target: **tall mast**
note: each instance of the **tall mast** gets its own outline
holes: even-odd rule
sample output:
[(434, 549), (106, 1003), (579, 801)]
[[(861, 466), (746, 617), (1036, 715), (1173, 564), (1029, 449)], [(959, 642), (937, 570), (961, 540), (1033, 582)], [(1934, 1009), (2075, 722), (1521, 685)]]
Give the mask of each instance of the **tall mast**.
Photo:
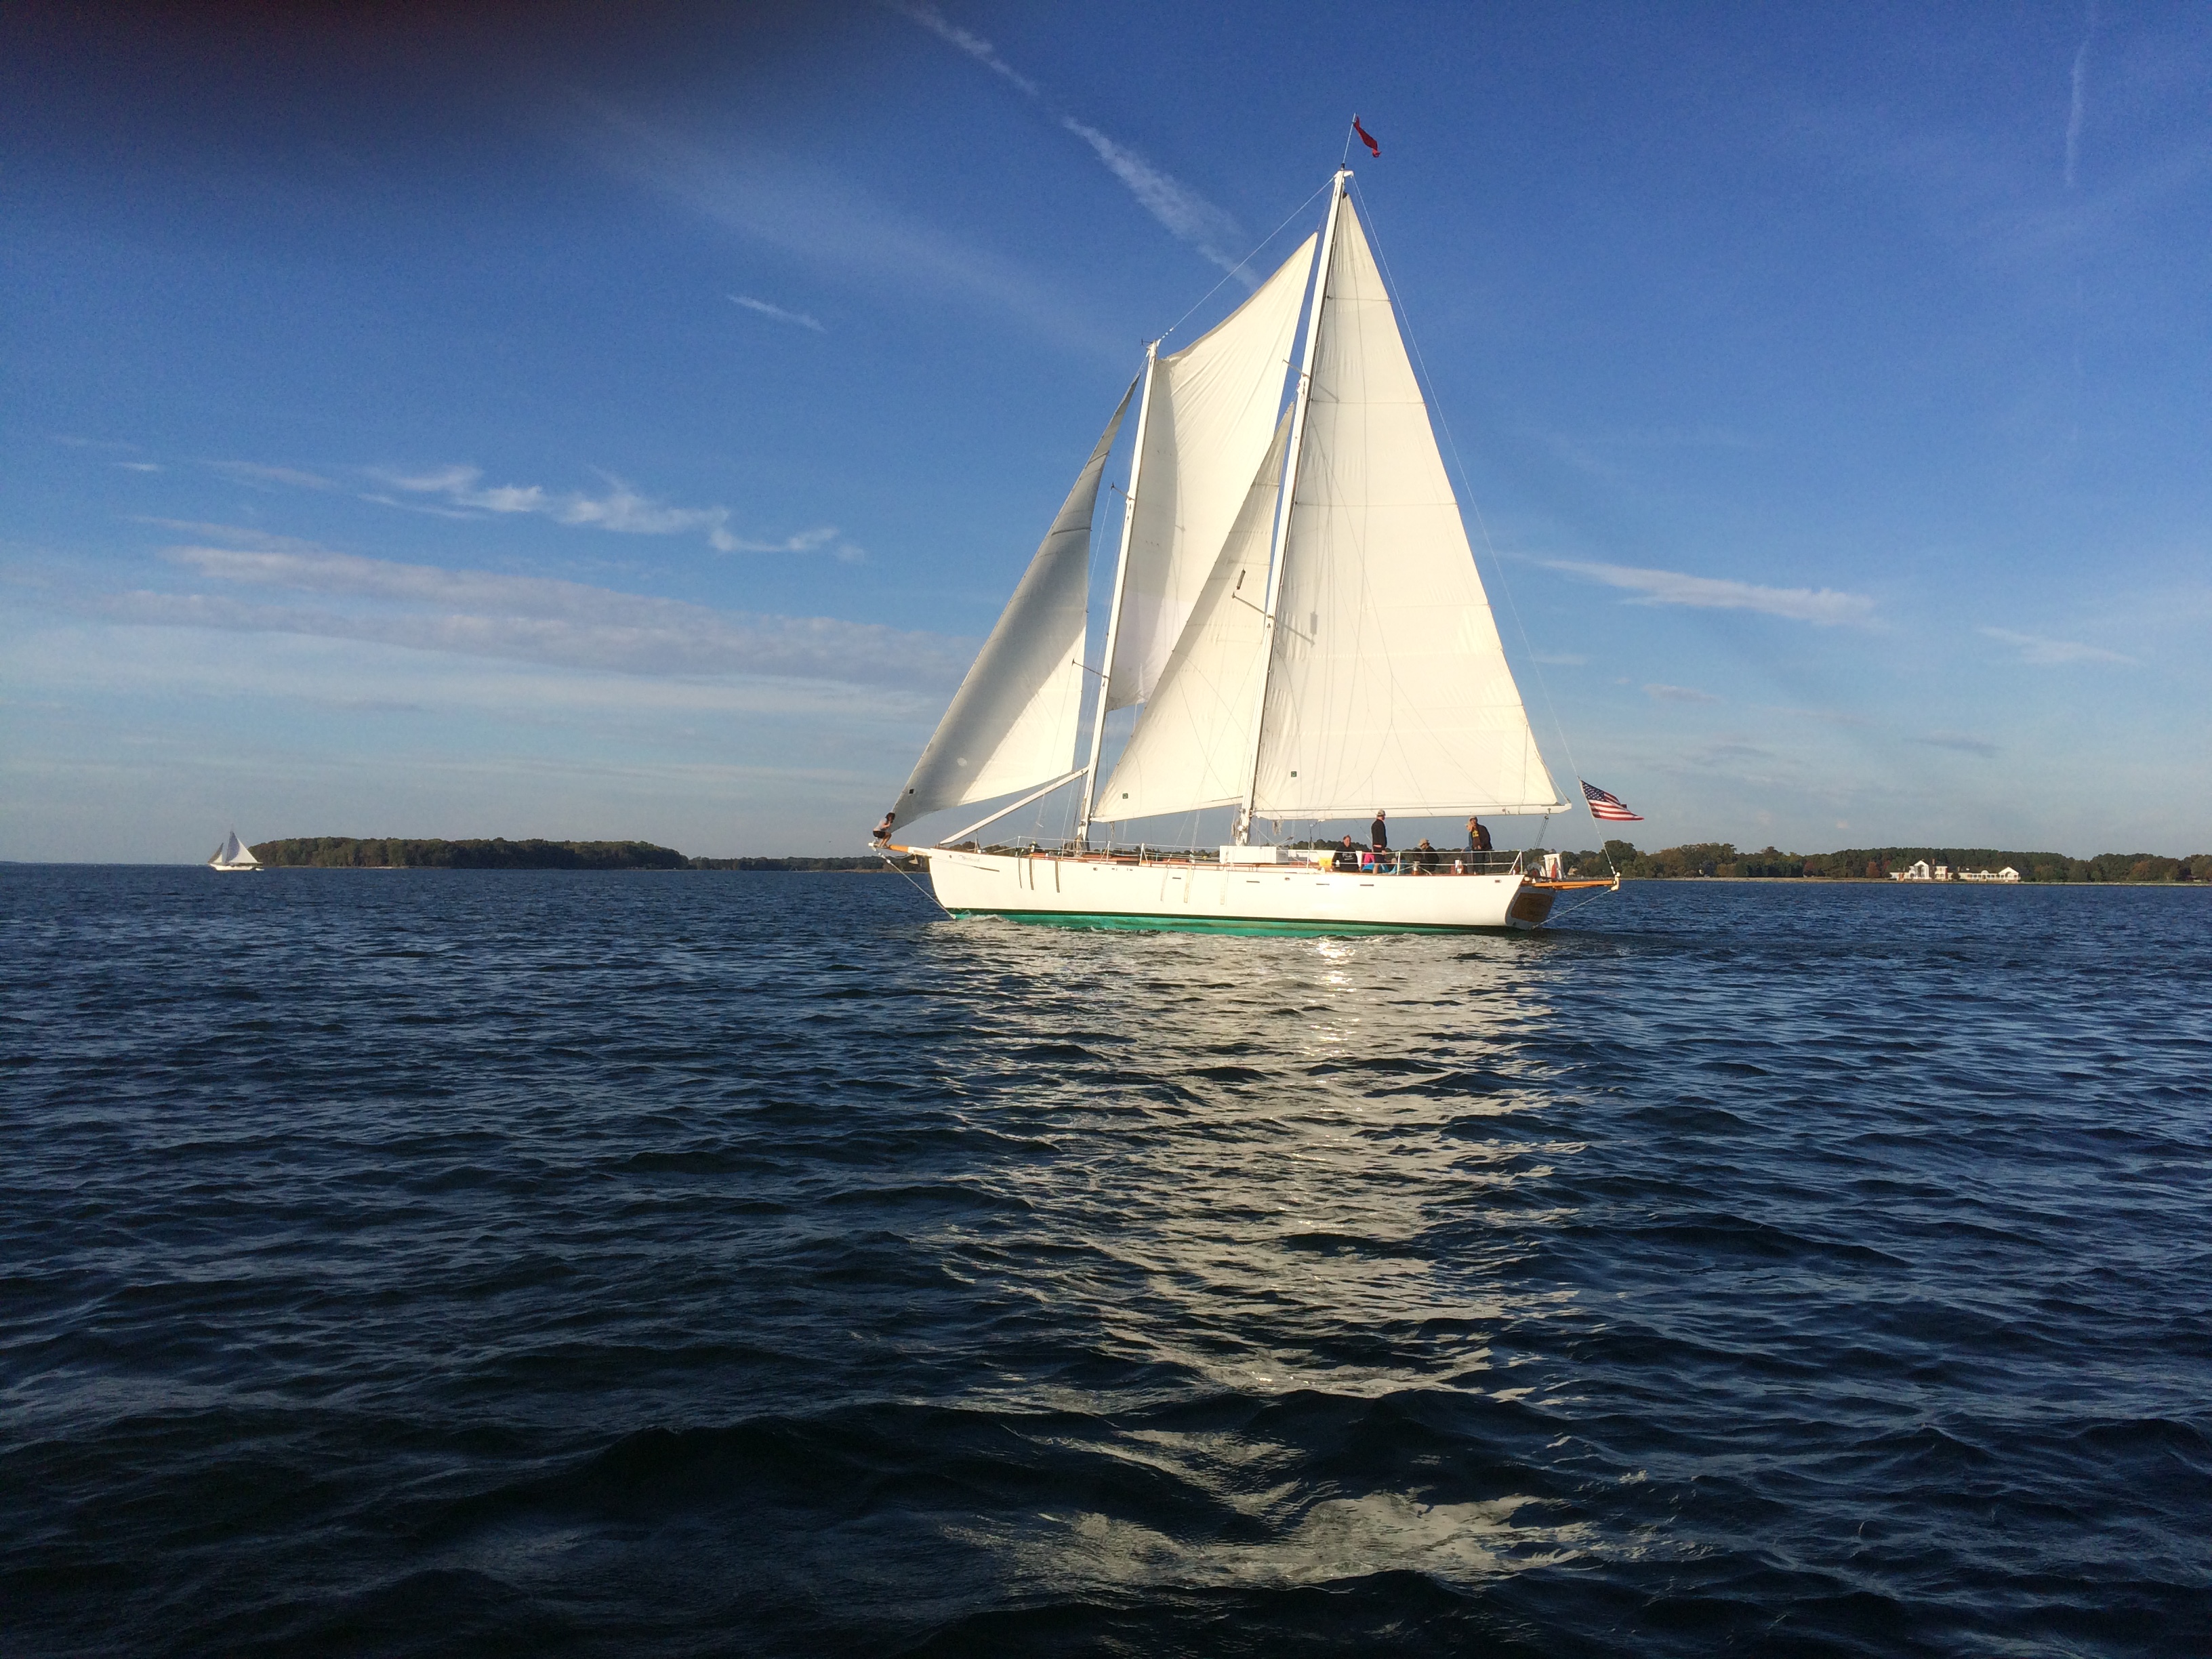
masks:
[(1352, 170), (1341, 167), (1335, 174), (1331, 202), (1317, 254), (1317, 273), (1303, 354), (1288, 447), (1289, 456), (1275, 526), (1262, 623), (1262, 676), (1251, 724), (1252, 743), (1243, 802), (1232, 830), (1237, 845), (1248, 844), (1255, 799), (1268, 685), (1272, 677), (1277, 611), (1287, 551), (1287, 534), (1299, 476), (1303, 435), (1311, 391), (1314, 356), (1320, 329), (1337, 226)]
[(1078, 848), (1087, 847), (1105, 720), (1108, 714), (1115, 650), (1133, 532), (1133, 524), (1146, 444), (1149, 404), (1156, 371), (1158, 340), (1148, 343), (1143, 390), (1134, 440), (1129, 487), (1125, 498), (1125, 515), (1108, 623), (1088, 764), (1085, 769), (1080, 811), (1074, 831)]

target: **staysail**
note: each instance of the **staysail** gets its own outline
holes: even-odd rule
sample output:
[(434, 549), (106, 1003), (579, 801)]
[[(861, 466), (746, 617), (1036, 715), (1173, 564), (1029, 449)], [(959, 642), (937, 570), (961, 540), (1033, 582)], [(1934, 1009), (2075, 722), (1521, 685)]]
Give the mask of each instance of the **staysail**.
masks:
[(1131, 383), (1024, 574), (908, 780), (895, 810), (902, 823), (941, 809), (990, 799), (1045, 782), (1068, 771), (1073, 763), (1084, 692), (1084, 654), (1091, 522), (1101, 474), (1136, 385)]
[(1115, 820), (1187, 811), (1242, 802), (1252, 745), (1250, 723), (1258, 706), (1264, 641), (1263, 601), (1291, 415), (1285, 409), (1243, 506), (1106, 788), (1098, 797), (1095, 816)]
[(1341, 192), (1308, 368), (1311, 377), (1280, 563), (1252, 801), (1258, 817), (1315, 818), (1363, 816), (1378, 806), (1408, 815), (1546, 812), (1561, 806), (1531, 732), (1385, 287), (1352, 204)]
[(1109, 709), (1141, 702), (1152, 696), (1239, 512), (1276, 425), (1294, 332), (1312, 262), (1315, 238), (1310, 237), (1236, 312), (1184, 350), (1157, 360), (1144, 421), (1142, 453), (1132, 461), (1136, 482), (1107, 699)]

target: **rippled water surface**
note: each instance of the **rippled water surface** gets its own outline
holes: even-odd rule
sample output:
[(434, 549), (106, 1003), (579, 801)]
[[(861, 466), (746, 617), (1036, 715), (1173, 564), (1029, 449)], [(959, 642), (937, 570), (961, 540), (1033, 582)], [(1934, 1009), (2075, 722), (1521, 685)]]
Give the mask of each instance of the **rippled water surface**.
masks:
[(14, 1653), (2169, 1655), (2212, 1645), (2212, 892), (1643, 884), (1540, 936), (1313, 940), (1078, 933), (945, 920), (887, 876), (276, 872), (0, 869), (0, 1647)]

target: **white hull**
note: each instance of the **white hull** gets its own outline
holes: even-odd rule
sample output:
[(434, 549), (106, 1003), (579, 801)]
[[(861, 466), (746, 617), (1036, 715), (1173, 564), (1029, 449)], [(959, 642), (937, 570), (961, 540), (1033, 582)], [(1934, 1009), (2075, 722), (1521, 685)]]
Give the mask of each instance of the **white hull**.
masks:
[(1117, 861), (1048, 854), (1006, 854), (915, 848), (927, 861), (938, 902), (955, 915), (1001, 915), (1018, 919), (1091, 926), (1298, 932), (1534, 929), (1547, 920), (1557, 896), (1518, 872), (1423, 876), (1329, 871), (1303, 864), (1261, 865)]

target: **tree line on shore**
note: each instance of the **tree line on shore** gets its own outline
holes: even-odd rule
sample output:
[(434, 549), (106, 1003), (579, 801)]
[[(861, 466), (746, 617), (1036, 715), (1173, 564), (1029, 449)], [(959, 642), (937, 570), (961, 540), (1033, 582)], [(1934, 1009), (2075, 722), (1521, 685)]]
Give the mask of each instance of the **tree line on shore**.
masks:
[(257, 844), (251, 850), (262, 865), (272, 867), (492, 870), (495, 869), (791, 871), (880, 870), (884, 862), (873, 856), (692, 858), (673, 849), (637, 841), (605, 842), (488, 839), (449, 840), (428, 838), (320, 836), (279, 839)]
[(1564, 855), (1571, 873), (1603, 875), (1609, 866), (1631, 880), (1699, 878), (1881, 880), (1918, 862), (1949, 866), (1954, 871), (2016, 869), (2022, 882), (2156, 884), (2212, 880), (2212, 853), (2175, 858), (2144, 853), (2106, 853), (2084, 860), (2050, 852), (1928, 847), (1856, 848), (1810, 854), (1781, 851), (1771, 845), (1757, 851), (1741, 851), (1732, 843), (1692, 843), (1644, 854), (1629, 842), (1607, 841), (1603, 852), (1578, 852)]

